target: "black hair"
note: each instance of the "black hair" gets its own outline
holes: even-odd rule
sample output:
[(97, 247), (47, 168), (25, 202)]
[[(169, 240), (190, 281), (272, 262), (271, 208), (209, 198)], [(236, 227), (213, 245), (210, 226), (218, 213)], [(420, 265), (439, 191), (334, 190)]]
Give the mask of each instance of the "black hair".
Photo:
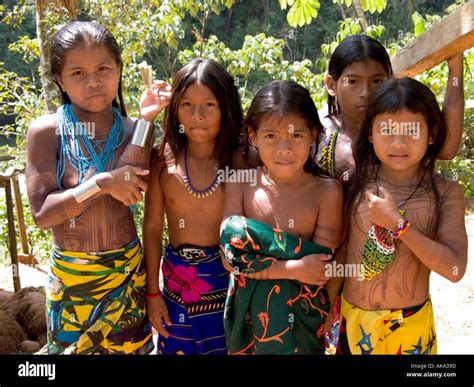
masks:
[[(249, 135), (249, 128), (257, 132), (263, 120), (268, 117), (275, 116), (280, 119), (290, 114), (293, 114), (302, 118), (306, 121), (307, 127), (314, 132), (317, 149), (320, 137), (324, 130), (323, 126), (320, 121), (316, 107), (308, 90), (294, 81), (273, 81), (261, 88), (254, 97), (244, 122), (244, 148), (243, 153), (245, 162), (252, 166), (263, 165), (259, 157), (253, 160), (252, 153), (253, 146), (251, 143)], [(305, 164), (305, 171), (313, 173), (317, 175), (328, 176), (328, 174), (321, 169), (315, 161), (310, 152), (308, 159)]]
[[(381, 64), (388, 78), (392, 76), (393, 72), (389, 56), (383, 45), (378, 41), (366, 35), (352, 35), (343, 40), (336, 48), (331, 56), (328, 67), (328, 73), (333, 78), (335, 82), (340, 78), (345, 68), (353, 63), (361, 61), (373, 60)], [(334, 116), (338, 114), (338, 107), (336, 103), (335, 97), (328, 94), (328, 112), (329, 116)]]
[(122, 93), (122, 75), (123, 63), (121, 57), (121, 50), (116, 40), (109, 30), (98, 23), (86, 21), (75, 21), (67, 24), (53, 35), (51, 42), (50, 57), (50, 63), (52, 78), (60, 90), (62, 103), (66, 104), (71, 102), (69, 96), (64, 92), (59, 84), (58, 79), (64, 62), (65, 54), (70, 50), (83, 45), (92, 45), (103, 46), (108, 49), (110, 53), (115, 60), (120, 70), (120, 78), (118, 88), (118, 103), (114, 98), (113, 105), (120, 109), (122, 116), (126, 117), (127, 115)]
[[(420, 82), (408, 77), (398, 79), (393, 76), (375, 90), (369, 98), (367, 108), (358, 133), (358, 137), (353, 144), (352, 148), (355, 164), (355, 170), (346, 185), (345, 213), (350, 215), (362, 198), (365, 189), (373, 171), (374, 166), (380, 165), (380, 161), (376, 156), (373, 145), (369, 140), (372, 130), (374, 121), (377, 116), (386, 113), (395, 113), (405, 109), (413, 113), (422, 113), (428, 127), (428, 138), (432, 140), (432, 144), (429, 144), (420, 164), (424, 170), (424, 176), (430, 176), (432, 189), (435, 196), (436, 206), (435, 223), (438, 223), (440, 211), (439, 204), (439, 194), (434, 181), (433, 176), (436, 158), (444, 143), (447, 135), (447, 128), (444, 117), (434, 95), (429, 88)], [(350, 222), (346, 222), (347, 227)]]
[(242, 128), (243, 116), (240, 97), (232, 76), (219, 64), (213, 61), (197, 58), (184, 65), (175, 75), (172, 82), (172, 96), (169, 106), (165, 109), (164, 126), (164, 136), (158, 153), (160, 157), (164, 156), (166, 144), (170, 147), (176, 159), (179, 151), (183, 149), (187, 142), (187, 136), (180, 131), (180, 124), (178, 118), (178, 111), (180, 99), (188, 87), (199, 82), (211, 90), (218, 102), (221, 115), (220, 129), (214, 146), (215, 156), (220, 167), (233, 166), (233, 157), (239, 146), (239, 138)]

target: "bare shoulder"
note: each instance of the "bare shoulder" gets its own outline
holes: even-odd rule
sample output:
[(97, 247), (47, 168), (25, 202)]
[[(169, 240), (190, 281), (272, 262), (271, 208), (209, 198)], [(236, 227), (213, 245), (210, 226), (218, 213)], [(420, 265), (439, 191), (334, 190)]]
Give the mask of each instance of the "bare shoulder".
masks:
[(58, 147), (58, 123), (57, 114), (52, 114), (44, 115), (31, 122), (27, 132), (27, 144), (29, 148), (39, 146), (43, 147), (47, 144), (48, 148), (52, 147)]
[(455, 180), (446, 177), (437, 173), (433, 175), (433, 180), (435, 184), (439, 194), (441, 202), (445, 201), (445, 200), (454, 196), (460, 196), (464, 197), (464, 191), (461, 185)]
[(321, 176), (313, 176), (312, 183), (317, 191), (326, 195), (335, 195), (336, 198), (342, 192), (342, 187), (340, 182), (335, 179), (331, 177)]
[(28, 135), (35, 135), (39, 134), (44, 135), (48, 135), (48, 136), (52, 135), (56, 136), (57, 132), (58, 124), (57, 114), (57, 113), (44, 115), (32, 121), (28, 129)]

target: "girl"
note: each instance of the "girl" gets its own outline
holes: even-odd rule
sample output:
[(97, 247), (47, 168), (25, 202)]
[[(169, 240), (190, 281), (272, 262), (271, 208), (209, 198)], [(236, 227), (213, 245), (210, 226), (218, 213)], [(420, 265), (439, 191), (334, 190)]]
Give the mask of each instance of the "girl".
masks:
[[(319, 145), (317, 157), (322, 168), (332, 176), (347, 182), (350, 174), (354, 167), (354, 161), (352, 151), (352, 143), (357, 136), (361, 120), (368, 105), (367, 101), (371, 93), (379, 87), (393, 73), (389, 56), (380, 42), (365, 35), (353, 35), (342, 41), (331, 56), (326, 77), (326, 87), (328, 91), (328, 114), (322, 121), (325, 128), (325, 133)], [(444, 113), (449, 131), (447, 139), (437, 157), (441, 159), (452, 159), (458, 151), (462, 133), (463, 123), (464, 100), (463, 93), (463, 76), (462, 53), (448, 61), (449, 70), (446, 95), (444, 103)], [(336, 307), (327, 320), (335, 319), (333, 332), (327, 332), (332, 343), (330, 351), (333, 352), (337, 338), (340, 299), (338, 297), (330, 302)], [(338, 280), (342, 284), (343, 278)]]
[[(227, 354), (223, 324), (223, 310), (229, 276), (222, 265), (218, 246), (219, 228), (224, 206), (224, 190), (218, 177), (219, 168), (232, 168), (234, 155), (237, 149), (243, 120), (239, 96), (233, 79), (222, 66), (214, 62), (195, 58), (178, 71), (173, 79), (171, 100), (165, 114), (164, 137), (160, 147), (158, 160), (152, 167), (149, 190), (146, 196), (144, 224), (144, 242), (147, 270), (147, 293), (149, 314), (152, 324), (159, 331), (158, 354)], [(164, 284), (162, 294), (159, 288), (160, 266), (162, 247), (163, 219), (165, 210), (168, 220), (169, 242), (164, 255), (162, 269)]]
[(346, 264), (360, 266), (360, 276), (346, 278), (343, 289), (341, 326), (338, 349), (339, 353), (366, 354), (436, 354), (436, 338), (431, 301), (429, 295), (429, 277), (432, 270), (454, 282), (459, 281), (464, 274), (467, 260), (467, 240), (464, 222), (464, 206), (463, 191), (458, 183), (433, 173), (435, 160), (446, 138), (446, 124), (434, 96), (426, 86), (410, 78), (391, 78), (378, 88), (368, 100), (370, 107), (362, 123), (359, 135), (353, 147), (356, 170), (349, 183), (345, 213), (350, 214), (349, 235), (346, 255), (342, 257)]
[[(322, 168), (333, 176), (347, 180), (349, 172), (354, 165), (351, 146), (358, 133), (358, 127), (368, 105), (367, 101), (371, 93), (393, 74), (389, 56), (380, 42), (365, 35), (353, 35), (342, 41), (335, 50), (330, 59), (326, 79), (326, 87), (328, 91), (328, 114), (323, 121), (326, 132), (318, 150), (318, 159)], [(462, 133), (463, 123), (464, 102), (463, 91), (463, 72), (462, 53), (448, 61), (449, 72), (448, 76), (446, 96), (444, 103), (444, 114), (449, 129), (447, 139), (438, 156), (439, 159), (452, 159), (458, 151)]]
[[(56, 114), (42, 116), (30, 125), (27, 135), (27, 192), (35, 222), (41, 229), (52, 229), (53, 247), (47, 290), (48, 349), (51, 354), (73, 353), (80, 354), (133, 353), (149, 353), (153, 348), (151, 328), (145, 313), (145, 273), (141, 250), (132, 214), (129, 207), (137, 202), (147, 188), (146, 178), (153, 136), (140, 125), (134, 128), (134, 122), (126, 116), (121, 89), (122, 64), (119, 45), (109, 31), (100, 25), (92, 22), (73, 22), (60, 29), (52, 38), (51, 53), (51, 74), (60, 89), (63, 102)], [(136, 135), (149, 133), (140, 137), (143, 141), (136, 141)]]
[(325, 321), (330, 306), (324, 285), (327, 280), (325, 263), (339, 243), (342, 226), (342, 210), (343, 202), (341, 186), (334, 180), (323, 175), (310, 156), (310, 150), (322, 129), (315, 106), (307, 90), (294, 82), (274, 81), (261, 89), (254, 97), (245, 122), (248, 133), (248, 143), (257, 149), (262, 166), (258, 170), (256, 184), (232, 183), (226, 185), (226, 199), (221, 238), (221, 246), (228, 270), (232, 272), (225, 312), (225, 325), (230, 354), (324, 353), (323, 333)]

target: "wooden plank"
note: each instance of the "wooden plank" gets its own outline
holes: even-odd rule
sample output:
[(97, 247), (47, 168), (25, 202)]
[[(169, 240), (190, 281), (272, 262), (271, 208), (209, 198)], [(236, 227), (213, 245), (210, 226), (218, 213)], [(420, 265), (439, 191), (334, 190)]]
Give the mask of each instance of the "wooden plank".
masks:
[(430, 69), (442, 62), (474, 46), (474, 0), (462, 6), (452, 14), (435, 24), (427, 31), (408, 46), (397, 52), (391, 59), (394, 72), (397, 76), (413, 76)]
[(20, 239), (22, 247), (22, 251), (24, 255), (29, 255), (29, 249), (25, 221), (23, 208), (20, 190), (18, 180), (17, 173), (12, 177), (11, 182), (13, 187), (15, 203), (16, 210), (19, 230)]
[(20, 290), (21, 288), (19, 273), (19, 267), (17, 251), (15, 225), (14, 221), (13, 204), (12, 190), (11, 189), (10, 181), (6, 181), (4, 186), (5, 190), (5, 194), (7, 214), (8, 231), (9, 241), (9, 246), (10, 254), (12, 265), (12, 271), (14, 290), (16, 292)]

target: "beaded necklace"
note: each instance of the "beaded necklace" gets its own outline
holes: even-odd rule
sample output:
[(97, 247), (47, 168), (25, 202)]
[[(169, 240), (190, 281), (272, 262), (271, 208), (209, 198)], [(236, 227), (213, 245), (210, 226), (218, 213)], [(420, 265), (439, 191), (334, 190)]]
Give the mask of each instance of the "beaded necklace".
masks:
[(202, 199), (212, 194), (217, 189), (220, 184), (220, 179), (219, 181), (217, 173), (213, 182), (207, 187), (202, 190), (199, 190), (194, 187), (189, 176), (187, 160), (187, 145), (185, 145), (184, 150), (184, 157), (185, 171), (186, 175), (183, 179), (183, 182), (188, 191), (192, 196), (197, 198)]
[[(394, 233), (392, 231), (378, 225), (371, 225), (367, 234), (363, 249), (363, 253), (361, 261), (362, 269), (362, 275), (364, 279), (369, 281), (382, 272), (395, 260), (396, 254), (396, 246), (399, 240), (394, 237)], [(425, 173), (423, 175), (415, 189), (407, 198), (397, 204), (397, 208), (407, 203), (415, 194), (421, 185), (424, 179)], [(375, 183), (377, 194), (379, 196), (379, 190), (377, 182), (380, 165), (378, 165), (375, 177)], [(400, 214), (403, 216), (405, 211), (399, 209)]]
[[(64, 174), (66, 161), (67, 159), (71, 165), (79, 173), (79, 180), (78, 184), (81, 184), (92, 169), (94, 174), (102, 173), (114, 165), (115, 158), (115, 152), (123, 143), (125, 139), (125, 129), (121, 115), (118, 109), (113, 106), (114, 121), (106, 140), (91, 140), (84, 130), (73, 111), (71, 104), (66, 104), (58, 107), (58, 122), (60, 141), (59, 161), (57, 168), (57, 183), (60, 190), (64, 189), (61, 182)], [(105, 145), (103, 149), (100, 148), (105, 141)], [(88, 152), (85, 155), (83, 148)]]

